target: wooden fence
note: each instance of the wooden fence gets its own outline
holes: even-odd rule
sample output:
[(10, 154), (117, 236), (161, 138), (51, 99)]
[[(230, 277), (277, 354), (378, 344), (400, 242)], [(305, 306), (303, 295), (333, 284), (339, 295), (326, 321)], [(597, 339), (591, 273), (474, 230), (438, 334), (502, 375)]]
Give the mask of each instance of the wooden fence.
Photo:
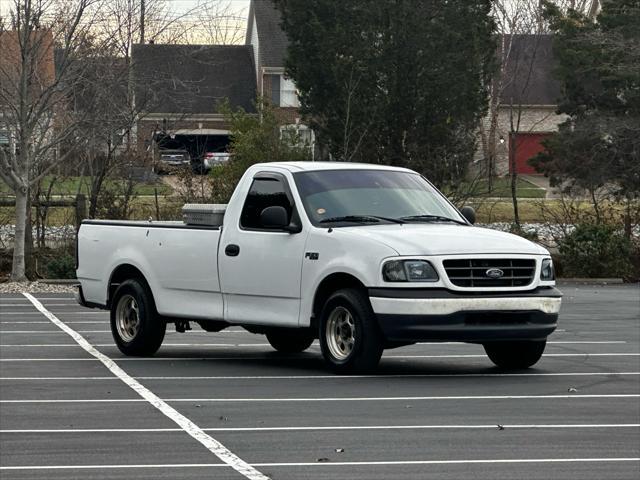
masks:
[[(76, 226), (80, 225), (83, 219), (85, 219), (87, 215), (87, 202), (86, 195), (82, 194), (78, 194), (75, 198), (51, 199), (47, 200), (43, 199), (32, 201), (31, 206), (36, 208), (41, 207), (70, 207), (74, 209), (75, 213), (75, 220)], [(9, 198), (0, 198), (0, 207), (15, 207), (15, 199)]]

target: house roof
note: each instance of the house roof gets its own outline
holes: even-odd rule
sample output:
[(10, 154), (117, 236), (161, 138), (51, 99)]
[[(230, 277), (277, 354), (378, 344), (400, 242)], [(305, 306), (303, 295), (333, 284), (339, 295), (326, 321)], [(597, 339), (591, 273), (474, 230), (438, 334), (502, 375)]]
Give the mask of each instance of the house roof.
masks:
[(240, 107), (249, 112), (255, 112), (256, 83), (251, 46), (221, 45), (190, 45), (138, 44), (133, 46), (132, 54), (136, 83), (136, 102), (144, 102), (144, 110), (153, 113), (174, 113), (195, 114), (218, 113), (218, 106), (227, 98), (233, 108)]
[(281, 27), (281, 17), (280, 12), (276, 9), (272, 0), (251, 0), (248, 23), (246, 43), (249, 43), (254, 19), (256, 23), (260, 48), (260, 62), (262, 67), (268, 67), (283, 68), (285, 64), (286, 52), (288, 44), (287, 36)]
[(506, 105), (512, 104), (527, 105), (556, 105), (561, 95), (561, 85), (554, 75), (556, 64), (553, 52), (553, 35), (505, 35), (503, 42), (498, 41), (505, 50), (511, 46), (506, 69), (501, 97), (501, 104)]

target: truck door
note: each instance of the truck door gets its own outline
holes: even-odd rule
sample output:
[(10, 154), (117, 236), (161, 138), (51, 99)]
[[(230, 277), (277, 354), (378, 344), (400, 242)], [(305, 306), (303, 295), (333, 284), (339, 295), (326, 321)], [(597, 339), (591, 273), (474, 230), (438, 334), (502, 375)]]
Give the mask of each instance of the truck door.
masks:
[(294, 327), (298, 325), (300, 302), (300, 277), (307, 232), (291, 233), (286, 231), (263, 228), (260, 219), (261, 211), (270, 206), (280, 206), (285, 208), (290, 219), (299, 222), (299, 217), (287, 179), (281, 173), (261, 172), (254, 176), (241, 209), (239, 205), (235, 211), (227, 212), (232, 218), (240, 218), (224, 226), (219, 251), (219, 272), (225, 307), (225, 319), (231, 322), (254, 323)]

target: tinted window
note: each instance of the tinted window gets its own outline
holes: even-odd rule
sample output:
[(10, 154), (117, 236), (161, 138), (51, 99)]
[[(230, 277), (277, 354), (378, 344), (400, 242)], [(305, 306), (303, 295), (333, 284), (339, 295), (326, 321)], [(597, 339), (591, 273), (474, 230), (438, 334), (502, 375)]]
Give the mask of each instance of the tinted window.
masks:
[(254, 179), (246, 199), (241, 215), (240, 223), (241, 227), (249, 229), (261, 229), (260, 216), (261, 212), (266, 208), (270, 206), (283, 206), (291, 219), (293, 207), (288, 197), (285, 185), (284, 180), (270, 177), (266, 178), (263, 177)]

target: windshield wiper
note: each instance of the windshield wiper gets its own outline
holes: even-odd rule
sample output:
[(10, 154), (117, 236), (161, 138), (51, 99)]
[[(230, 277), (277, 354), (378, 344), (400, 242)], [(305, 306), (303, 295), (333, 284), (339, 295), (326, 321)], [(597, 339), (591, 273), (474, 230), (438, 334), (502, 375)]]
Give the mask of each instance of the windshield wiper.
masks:
[(318, 223), (350, 222), (357, 223), (368, 223), (372, 222), (376, 223), (381, 220), (393, 223), (402, 224), (407, 223), (403, 220), (394, 218), (380, 216), (368, 215), (345, 215), (347, 216), (342, 216), (327, 218), (322, 220)]
[(445, 221), (457, 223), (463, 225), (468, 225), (467, 223), (462, 221), (451, 218), (445, 216), (425, 214), (423, 215), (417, 215), (405, 216), (401, 217), (402, 220), (409, 221), (420, 221), (424, 222), (439, 221)]

